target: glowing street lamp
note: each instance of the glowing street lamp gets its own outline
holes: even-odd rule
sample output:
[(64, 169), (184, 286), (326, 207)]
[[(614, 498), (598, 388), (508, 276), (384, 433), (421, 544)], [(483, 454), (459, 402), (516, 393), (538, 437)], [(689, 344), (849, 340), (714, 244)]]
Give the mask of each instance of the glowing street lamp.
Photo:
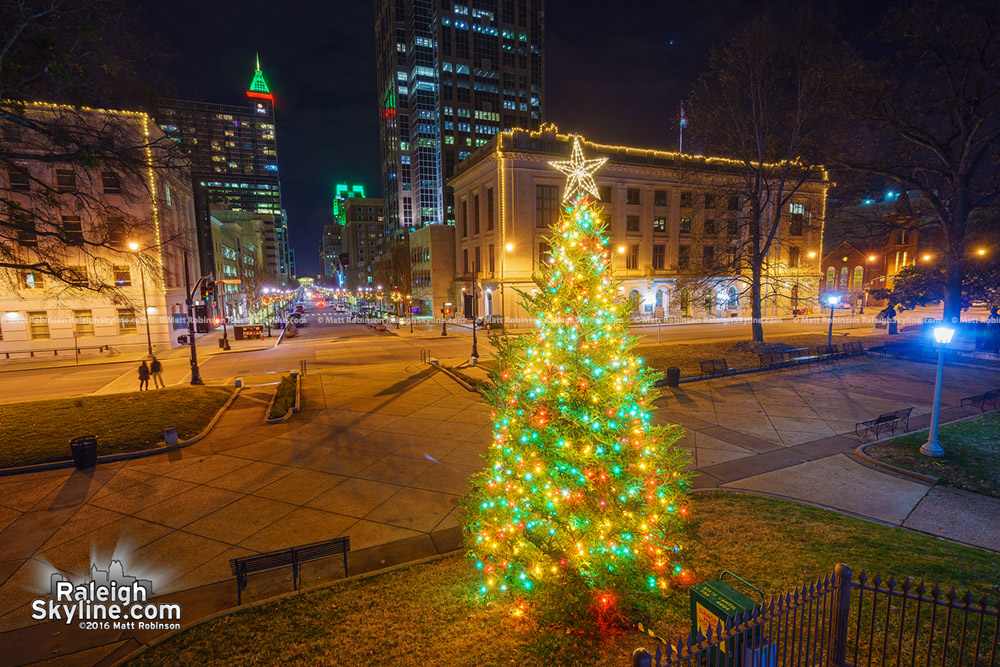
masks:
[(864, 310), (867, 300), (867, 282), (868, 268), (870, 263), (876, 261), (877, 256), (873, 254), (867, 256), (863, 270), (862, 293), (862, 300), (859, 313), (864, 315)]
[(920, 450), (922, 454), (933, 457), (942, 457), (945, 453), (939, 442), (938, 433), (939, 425), (945, 349), (952, 339), (956, 330), (943, 326), (938, 326), (933, 329), (934, 338), (938, 345), (938, 361), (936, 377), (935, 393), (929, 437), (927, 442), (921, 446)]
[(144, 273), (144, 269), (142, 263), (142, 256), (139, 251), (140, 247), (138, 243), (129, 241), (128, 246), (130, 250), (136, 253), (140, 270), (142, 291), (144, 311), (145, 326), (147, 335), (147, 351), (149, 356), (152, 357), (151, 336), (150, 332), (149, 317)]
[(827, 303), (830, 307), (830, 320), (828, 334), (828, 348), (832, 346), (832, 331), (834, 315), (834, 310), (841, 300), (840, 295), (832, 295), (826, 298)]

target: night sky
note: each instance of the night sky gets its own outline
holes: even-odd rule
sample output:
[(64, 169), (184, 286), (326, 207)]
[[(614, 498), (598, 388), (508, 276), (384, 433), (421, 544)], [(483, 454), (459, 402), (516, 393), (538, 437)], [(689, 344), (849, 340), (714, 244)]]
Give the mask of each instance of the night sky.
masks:
[[(176, 0), (145, 5), (142, 11), (151, 30), (165, 40), (170, 51), (167, 70), (174, 83), (173, 96), (223, 103), (242, 103), (253, 73), (255, 53), (259, 53), (263, 72), (276, 100), (276, 117), (283, 202), (287, 211), (299, 275), (315, 275), (319, 270), (318, 247), (323, 224), (329, 221), (334, 183), (346, 181), (361, 182), (377, 197), (380, 193), (373, 7), (371, 0), (294, 0), (283, 2), (256, 0)], [(762, 8), (799, 6), (802, 2), (756, 2), (733, 0), (698, 2), (623, 0), (612, 2), (546, 0), (546, 69), (545, 114), (549, 122), (599, 141), (669, 149), (677, 148), (675, 112), (704, 67), (711, 45), (744, 25)], [(849, 34), (860, 35), (877, 24), (889, 1), (871, 0), (864, 3), (841, 3), (839, 8)]]

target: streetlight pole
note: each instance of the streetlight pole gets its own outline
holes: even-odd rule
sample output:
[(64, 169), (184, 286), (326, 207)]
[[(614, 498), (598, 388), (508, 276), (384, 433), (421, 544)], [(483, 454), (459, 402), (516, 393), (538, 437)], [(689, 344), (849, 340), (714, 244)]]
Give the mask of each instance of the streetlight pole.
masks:
[(840, 296), (832, 296), (827, 299), (827, 301), (830, 306), (830, 319), (828, 333), (828, 341), (827, 346), (828, 348), (832, 347), (832, 332), (834, 316), (834, 309), (840, 300)]
[(409, 314), (409, 318), (410, 332), (412, 335), (413, 331), (413, 323), (412, 300), (412, 295), (407, 294), (407, 301)]
[(950, 342), (955, 330), (942, 326), (934, 328), (933, 333), (938, 346), (938, 361), (936, 375), (935, 392), (932, 415), (932, 420), (930, 428), (928, 441), (920, 447), (921, 454), (933, 457), (943, 457), (945, 453), (939, 442), (939, 430), (941, 399), (943, 379), (944, 353), (946, 345)]
[(152, 357), (151, 335), (150, 330), (149, 317), (144, 270), (142, 262), (142, 256), (139, 251), (139, 243), (131, 242), (128, 247), (136, 254), (140, 270), (144, 312), (145, 325), (147, 336), (147, 354)]
[(477, 300), (477, 286), (476, 282), (478, 271), (478, 264), (474, 263), (474, 269), (472, 279), (473, 306), (472, 313), (473, 317), (472, 334), (472, 348), (471, 357), (478, 359), (479, 357), (477, 342), (476, 322)]
[[(186, 302), (188, 314), (188, 336), (191, 355), (190, 359), (191, 373), (190, 385), (203, 385), (200, 375), (197, 358), (195, 336), (195, 328), (193, 308), (193, 298), (194, 292), (191, 287), (187, 253), (185, 251), (184, 256), (184, 264), (185, 282), (187, 294)], [(201, 277), (195, 286), (195, 290), (203, 279)]]

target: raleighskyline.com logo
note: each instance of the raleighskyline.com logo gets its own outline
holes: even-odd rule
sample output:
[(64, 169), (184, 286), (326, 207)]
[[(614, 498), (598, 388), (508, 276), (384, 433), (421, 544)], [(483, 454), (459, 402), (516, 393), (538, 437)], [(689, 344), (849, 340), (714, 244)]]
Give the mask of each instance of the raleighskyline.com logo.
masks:
[(174, 630), (180, 628), (181, 612), (180, 605), (171, 603), (151, 603), (152, 581), (125, 575), (122, 563), (113, 559), (106, 570), (99, 569), (96, 565), (92, 566), (90, 581), (74, 584), (58, 572), (51, 575), (50, 599), (38, 598), (31, 602), (32, 619), (40, 621), (62, 620), (68, 625), (75, 623), (82, 629), (107, 630)]

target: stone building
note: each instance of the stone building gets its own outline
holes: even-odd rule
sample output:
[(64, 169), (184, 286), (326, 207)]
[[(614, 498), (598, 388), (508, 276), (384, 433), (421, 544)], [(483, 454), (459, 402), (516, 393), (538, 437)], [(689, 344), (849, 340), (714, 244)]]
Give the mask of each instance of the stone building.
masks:
[[(749, 299), (744, 297), (746, 281), (742, 275), (725, 272), (692, 278), (698, 265), (727, 265), (719, 260), (734, 252), (741, 233), (741, 202), (728, 194), (736, 177), (734, 160), (604, 144), (580, 140), (587, 158), (608, 157), (607, 163), (595, 174), (612, 249), (613, 267), (621, 281), (620, 292), (637, 300), (637, 317), (721, 317), (749, 315)], [(456, 196), (456, 277), (451, 294), (465, 314), (472, 313), (472, 275), (478, 266), (477, 314), (500, 314), (512, 319), (526, 316), (513, 289), (533, 291), (532, 275), (548, 255), (547, 230), (559, 217), (564, 176), (549, 165), (550, 161), (567, 159), (573, 138), (548, 125), (537, 131), (512, 130), (500, 133), (462, 162), (450, 183)], [(827, 182), (825, 172), (810, 174), (796, 194), (789, 200), (768, 261), (764, 315), (785, 315), (817, 306)]]

